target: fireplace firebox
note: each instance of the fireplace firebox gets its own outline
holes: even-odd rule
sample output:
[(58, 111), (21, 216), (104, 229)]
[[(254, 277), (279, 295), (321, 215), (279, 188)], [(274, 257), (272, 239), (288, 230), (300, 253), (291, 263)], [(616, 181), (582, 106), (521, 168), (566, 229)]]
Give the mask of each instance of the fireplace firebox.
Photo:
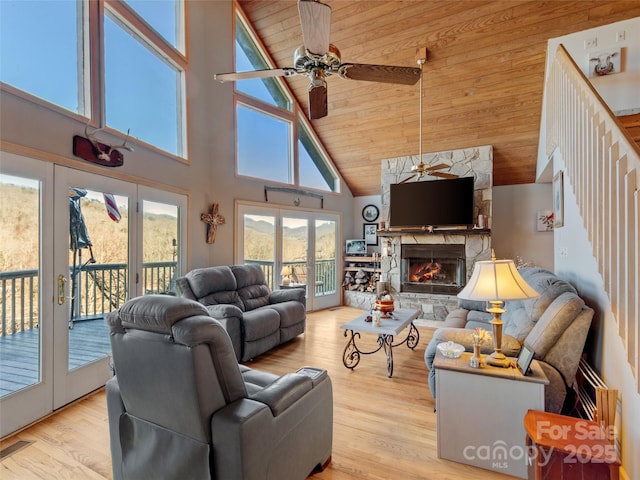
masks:
[(466, 273), (465, 250), (464, 245), (418, 244), (401, 244), (401, 291), (408, 292), (454, 295), (460, 292), (466, 283)]

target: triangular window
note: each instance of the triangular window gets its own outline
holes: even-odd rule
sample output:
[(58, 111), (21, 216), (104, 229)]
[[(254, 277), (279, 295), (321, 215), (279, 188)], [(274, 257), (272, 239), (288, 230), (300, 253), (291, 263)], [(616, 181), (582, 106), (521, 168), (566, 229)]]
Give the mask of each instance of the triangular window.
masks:
[[(236, 38), (235, 71), (238, 72), (270, 69), (271, 67), (265, 59), (265, 56), (261, 53), (241, 18), (236, 14)], [(243, 80), (235, 83), (236, 90), (275, 106), (288, 110), (292, 110), (292, 102), (288, 97), (279, 81), (274, 77), (270, 78)]]

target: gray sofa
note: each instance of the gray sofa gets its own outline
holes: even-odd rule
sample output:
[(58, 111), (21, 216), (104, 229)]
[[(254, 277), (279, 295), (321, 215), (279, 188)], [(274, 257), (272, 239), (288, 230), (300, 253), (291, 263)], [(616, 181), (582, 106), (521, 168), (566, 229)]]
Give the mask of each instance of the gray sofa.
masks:
[(303, 333), (306, 325), (306, 293), (304, 288), (296, 288), (270, 291), (266, 284), (263, 270), (258, 265), (234, 265), (232, 266), (219, 266), (196, 269), (176, 280), (177, 291), (183, 297), (197, 301), (206, 307), (208, 314), (220, 322), (230, 336), (238, 361), (247, 361)]
[[(520, 269), (521, 276), (541, 295), (533, 299), (507, 302), (506, 311), (501, 317), (504, 322), (502, 344), (502, 352), (508, 356), (516, 358), (523, 344), (533, 352), (550, 382), (545, 388), (545, 410), (557, 413), (563, 411), (563, 406), (571, 390), (594, 312), (581, 300), (573, 286), (546, 269), (534, 267)], [(461, 300), (458, 309), (451, 312), (445, 320), (443, 327), (436, 330), (425, 351), (425, 362), (429, 370), (429, 384), (432, 394), (436, 396), (434, 361), (437, 351), (437, 343), (453, 341), (464, 346), (466, 351), (473, 351), (471, 335), (474, 328), (479, 327), (491, 332), (491, 314), (487, 313), (483, 302)], [(489, 355), (493, 350), (493, 344), (484, 344), (481, 352)]]
[(134, 298), (107, 316), (115, 376), (107, 382), (106, 393), (114, 480), (168, 479), (283, 480), (303, 480), (315, 468), (325, 466), (331, 458), (333, 410), (331, 381), (325, 370), (307, 367), (281, 376), (255, 370), (238, 364), (229, 337), (218, 321), (209, 316), (204, 306), (192, 300), (170, 296), (152, 295)]

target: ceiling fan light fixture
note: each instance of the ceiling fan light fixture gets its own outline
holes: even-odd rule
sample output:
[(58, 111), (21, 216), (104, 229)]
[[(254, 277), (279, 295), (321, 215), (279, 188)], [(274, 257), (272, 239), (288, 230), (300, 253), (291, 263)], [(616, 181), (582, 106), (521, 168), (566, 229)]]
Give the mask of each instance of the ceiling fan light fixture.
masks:
[(293, 61), (294, 67), (275, 68), (244, 72), (235, 72), (214, 74), (214, 78), (221, 82), (260, 78), (306, 76), (311, 80), (308, 89), (310, 119), (318, 119), (327, 115), (327, 84), (324, 78), (336, 74), (345, 80), (360, 80), (395, 84), (414, 85), (421, 76), (421, 70), (414, 67), (354, 63), (342, 64), (341, 55), (337, 47), (330, 43), (331, 7), (318, 0), (298, 0), (298, 8), (303, 44), (294, 50)]

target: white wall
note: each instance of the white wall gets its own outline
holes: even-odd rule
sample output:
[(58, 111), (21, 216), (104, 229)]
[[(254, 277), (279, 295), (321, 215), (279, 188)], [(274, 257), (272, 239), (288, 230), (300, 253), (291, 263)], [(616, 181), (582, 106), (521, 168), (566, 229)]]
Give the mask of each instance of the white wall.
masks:
[[(212, 265), (228, 264), (234, 262), (234, 203), (236, 199), (264, 202), (264, 182), (235, 177), (234, 158), (234, 138), (233, 83), (221, 84), (213, 80), (213, 73), (233, 70), (233, 38), (232, 25), (233, 13), (231, 0), (211, 2), (187, 2), (189, 65), (187, 80), (189, 165), (185, 164), (135, 144), (135, 152), (125, 152), (125, 164), (118, 168), (104, 168), (102, 174), (132, 181), (140, 181), (181, 190), (189, 195), (188, 259), (187, 269)], [(75, 116), (66, 115), (38, 105), (2, 90), (0, 94), (0, 120), (2, 127), (0, 134), (2, 141), (36, 149), (44, 157), (61, 156), (75, 168), (86, 169), (87, 163), (74, 157), (72, 151), (72, 137), (76, 134), (83, 135), (84, 119)], [(324, 194), (324, 210), (341, 213), (348, 226), (353, 222), (352, 195), (343, 182), (343, 194)], [(219, 213), (226, 218), (226, 224), (218, 227), (215, 244), (206, 244), (206, 225), (200, 221), (200, 214), (207, 211), (213, 202), (219, 203)], [(318, 208), (317, 200), (301, 196), (301, 208)], [(274, 195), (271, 204), (281, 202), (294, 209), (288, 197)], [(113, 144), (122, 142), (114, 139)]]
[(518, 255), (524, 262), (537, 266), (543, 267), (553, 271), (554, 264), (553, 257), (554, 253), (553, 249), (554, 243), (553, 232), (543, 232), (537, 231), (537, 215), (539, 211), (552, 210), (552, 184), (544, 183), (542, 184), (530, 184), (493, 187), (493, 212), (492, 245), (498, 258), (515, 259)]
[[(564, 212), (565, 226), (554, 230), (555, 244), (554, 260), (556, 273), (573, 284), (587, 304), (595, 310), (595, 314), (585, 350), (588, 356), (588, 361), (599, 373), (609, 388), (619, 389), (621, 400), (621, 411), (618, 418), (621, 438), (623, 469), (627, 479), (640, 479), (640, 395), (637, 391), (630, 365), (627, 361), (624, 347), (617, 330), (617, 323), (604, 287), (603, 279), (599, 273), (590, 243), (580, 215), (568, 172), (564, 171)], [(564, 170), (564, 165), (561, 155), (557, 153), (553, 159), (555, 171)]]

